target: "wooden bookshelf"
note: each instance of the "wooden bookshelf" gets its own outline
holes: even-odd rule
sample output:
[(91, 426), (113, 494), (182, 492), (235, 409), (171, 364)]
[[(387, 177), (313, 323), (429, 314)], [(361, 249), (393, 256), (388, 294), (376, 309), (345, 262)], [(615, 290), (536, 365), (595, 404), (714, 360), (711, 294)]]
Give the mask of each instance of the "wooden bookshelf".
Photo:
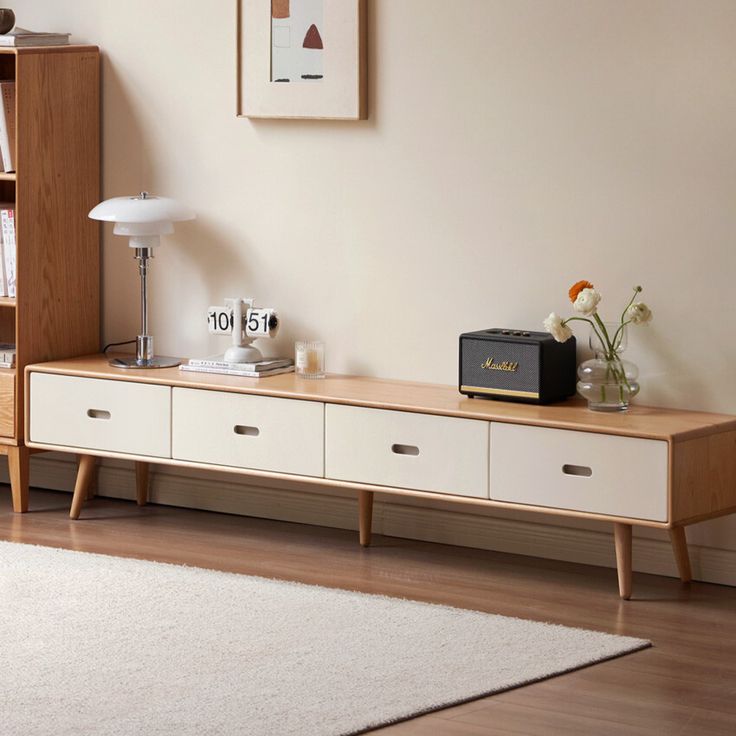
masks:
[(23, 381), (17, 379), (27, 364), (90, 353), (99, 349), (99, 226), (86, 215), (100, 199), (100, 53), (96, 46), (61, 46), (57, 47), (0, 48), (0, 79), (16, 81), (16, 172), (0, 173), (0, 202), (15, 202), (17, 257), (17, 298), (0, 297), (0, 342), (16, 343), (16, 370), (0, 369), (0, 454), (8, 455), (14, 510), (28, 510), (28, 449), (24, 445)]

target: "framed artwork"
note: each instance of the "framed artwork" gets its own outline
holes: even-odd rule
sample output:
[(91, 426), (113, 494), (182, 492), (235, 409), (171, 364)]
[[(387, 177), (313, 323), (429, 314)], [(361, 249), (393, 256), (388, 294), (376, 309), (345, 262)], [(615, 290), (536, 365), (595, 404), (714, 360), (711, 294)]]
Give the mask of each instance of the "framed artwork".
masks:
[(238, 60), (238, 115), (253, 118), (309, 118), (355, 120), (367, 118), (366, 11), (367, 0), (237, 0)]

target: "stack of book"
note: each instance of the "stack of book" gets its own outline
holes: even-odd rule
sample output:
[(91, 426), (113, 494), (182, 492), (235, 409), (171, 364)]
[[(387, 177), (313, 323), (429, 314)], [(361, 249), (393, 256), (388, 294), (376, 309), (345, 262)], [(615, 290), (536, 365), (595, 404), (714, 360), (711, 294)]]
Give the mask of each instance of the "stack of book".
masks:
[(0, 297), (16, 298), (16, 236), (14, 203), (0, 203)]
[(69, 42), (70, 33), (36, 32), (18, 27), (5, 34), (0, 34), (0, 46), (5, 47), (49, 46), (60, 45), (67, 45)]
[(294, 368), (293, 360), (286, 358), (265, 359), (256, 363), (228, 363), (223, 360), (223, 355), (200, 359), (190, 359), (187, 364), (180, 365), (180, 370), (185, 371), (233, 375), (258, 378), (285, 373), (293, 372)]
[(0, 343), (0, 368), (14, 368), (16, 361), (16, 348), (15, 344), (9, 343)]

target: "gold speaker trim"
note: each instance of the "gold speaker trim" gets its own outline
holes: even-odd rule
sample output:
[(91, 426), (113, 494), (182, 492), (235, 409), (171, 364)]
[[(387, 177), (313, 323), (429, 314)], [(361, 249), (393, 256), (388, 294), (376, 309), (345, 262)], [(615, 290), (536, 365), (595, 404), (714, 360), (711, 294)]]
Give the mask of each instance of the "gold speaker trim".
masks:
[(534, 392), (489, 388), (461, 385), (461, 391), (476, 393), (490, 394), (497, 395), (518, 397), (538, 399), (539, 397), (539, 392)]

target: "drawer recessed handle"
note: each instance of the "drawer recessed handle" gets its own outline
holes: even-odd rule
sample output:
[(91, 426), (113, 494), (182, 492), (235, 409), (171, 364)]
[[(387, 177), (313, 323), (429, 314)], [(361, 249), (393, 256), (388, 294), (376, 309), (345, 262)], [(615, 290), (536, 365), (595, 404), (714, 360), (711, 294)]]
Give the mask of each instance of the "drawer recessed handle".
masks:
[(246, 436), (250, 436), (255, 437), (259, 436), (260, 431), (257, 427), (242, 425), (235, 425), (234, 430), (235, 434)]
[(569, 464), (564, 464), (562, 468), (563, 473), (567, 475), (583, 477), (592, 477), (592, 468), (585, 466)]
[(96, 419), (107, 420), (111, 419), (111, 413), (105, 410), (90, 409), (87, 411), (87, 415), (89, 418)]
[(409, 456), (418, 456), (420, 452), (418, 447), (413, 445), (393, 444), (391, 449), (394, 454)]

